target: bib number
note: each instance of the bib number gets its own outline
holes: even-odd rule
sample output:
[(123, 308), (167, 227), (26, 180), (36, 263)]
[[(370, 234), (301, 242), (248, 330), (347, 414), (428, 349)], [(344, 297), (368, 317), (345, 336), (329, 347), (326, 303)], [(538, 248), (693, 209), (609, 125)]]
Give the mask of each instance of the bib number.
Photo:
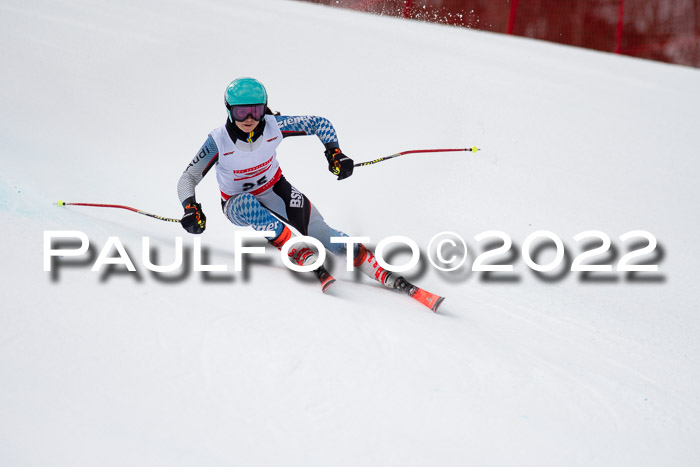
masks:
[(265, 175), (256, 181), (255, 183), (249, 182), (244, 183), (242, 187), (243, 191), (246, 192), (251, 190), (257, 186), (261, 186), (267, 183), (267, 176)]

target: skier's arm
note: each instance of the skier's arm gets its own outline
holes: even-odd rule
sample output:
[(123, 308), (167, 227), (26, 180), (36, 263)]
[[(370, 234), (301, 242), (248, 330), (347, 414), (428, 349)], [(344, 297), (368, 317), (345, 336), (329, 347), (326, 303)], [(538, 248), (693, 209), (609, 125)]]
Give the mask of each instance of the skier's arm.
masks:
[(329, 165), (329, 170), (341, 180), (353, 174), (354, 163), (351, 159), (343, 154), (340, 149), (336, 132), (330, 121), (325, 118), (316, 116), (282, 116), (276, 115), (275, 117), (282, 133), (283, 137), (305, 135), (316, 135), (326, 148), (325, 155)]
[(196, 202), (195, 192), (195, 188), (201, 181), (218, 159), (218, 149), (212, 137), (210, 135), (200, 150), (184, 171), (178, 182), (178, 195), (184, 209), (185, 213), (181, 221), (183, 228), (187, 231), (194, 234), (200, 234), (205, 230), (206, 224), (206, 217), (203, 212), (200, 204)]
[(212, 137), (210, 135), (187, 167), (179, 179), (177, 188), (179, 199), (184, 207), (193, 202), (196, 202), (195, 195), (195, 188), (218, 160), (218, 149)]
[(313, 116), (286, 116), (276, 115), (275, 117), (283, 137), (306, 135), (316, 135), (323, 144), (325, 145), (326, 149), (332, 149), (339, 148), (338, 139), (335, 129), (329, 120), (323, 117)]

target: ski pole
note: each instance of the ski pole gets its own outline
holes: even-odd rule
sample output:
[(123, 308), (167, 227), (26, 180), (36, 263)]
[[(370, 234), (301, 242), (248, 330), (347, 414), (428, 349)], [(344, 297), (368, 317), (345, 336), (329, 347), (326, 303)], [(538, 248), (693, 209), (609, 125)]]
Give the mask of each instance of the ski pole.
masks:
[(408, 154), (417, 153), (447, 152), (465, 151), (476, 152), (481, 149), (474, 146), (470, 148), (450, 149), (433, 149), (413, 150), (405, 151), (401, 152), (377, 159), (370, 161), (358, 163), (354, 164), (354, 167), (366, 166), (397, 157)]
[(180, 222), (180, 219), (169, 218), (160, 216), (143, 211), (132, 207), (120, 205), (106, 204), (84, 203), (71, 203), (60, 200), (56, 204), (59, 206), (86, 206), (93, 207), (112, 208), (116, 208), (128, 210), (134, 212), (160, 220), (170, 222)]

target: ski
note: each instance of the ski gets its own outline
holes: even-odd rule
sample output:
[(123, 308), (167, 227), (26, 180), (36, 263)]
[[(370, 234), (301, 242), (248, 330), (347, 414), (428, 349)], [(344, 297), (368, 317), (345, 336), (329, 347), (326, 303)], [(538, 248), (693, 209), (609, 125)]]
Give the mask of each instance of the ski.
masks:
[[(403, 277), (397, 277), (393, 284), (393, 287), (387, 284), (387, 279), (392, 276), (380, 267), (373, 261), (374, 257), (369, 253), (369, 263), (373, 266), (372, 271), (375, 278), (386, 287), (399, 293), (407, 295), (433, 311), (436, 312), (444, 300), (444, 297), (429, 292), (409, 282)], [(326, 292), (336, 281), (324, 266), (321, 266), (312, 271), (321, 284), (322, 292)], [(304, 253), (307, 249), (302, 249), (299, 253)], [(307, 254), (311, 254), (310, 249)], [(361, 265), (361, 263), (355, 265)]]
[(381, 267), (372, 252), (363, 245), (359, 244), (359, 249), (354, 260), (354, 266), (359, 267), (362, 272), (369, 277), (374, 278), (386, 288), (408, 295), (435, 312), (444, 300), (444, 297), (433, 294), (410, 283), (404, 278), (400, 276), (393, 280), (393, 274)]
[[(393, 288), (389, 289), (408, 296), (414, 299), (423, 305), (429, 308), (435, 313), (445, 298), (427, 291), (409, 282), (403, 277), (397, 278)], [(312, 271), (321, 284), (322, 292), (326, 292), (337, 280), (329, 273), (325, 267), (321, 266), (313, 271)]]
[(446, 297), (439, 296), (418, 287), (416, 287), (414, 293), (410, 295), (413, 298), (422, 304), (429, 308), (434, 312), (437, 313), (439, 307), (442, 303)]
[(402, 277), (398, 277), (394, 285), (394, 289), (400, 293), (406, 294), (420, 303), (429, 308), (436, 313), (439, 307), (444, 300), (444, 297), (432, 293), (412, 284)]
[(325, 293), (331, 285), (335, 284), (335, 278), (327, 271), (325, 267), (321, 266), (313, 271), (313, 272), (321, 284), (322, 290)]

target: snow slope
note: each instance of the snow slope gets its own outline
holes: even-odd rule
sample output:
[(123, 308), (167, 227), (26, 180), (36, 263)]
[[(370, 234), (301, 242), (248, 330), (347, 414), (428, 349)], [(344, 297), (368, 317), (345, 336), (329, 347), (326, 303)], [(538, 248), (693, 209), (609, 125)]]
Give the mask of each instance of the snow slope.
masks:
[[(0, 218), (3, 304), (0, 314), (0, 464), (4, 466), (240, 466), (583, 465), (691, 466), (700, 463), (700, 321), (697, 305), (698, 120), (700, 71), (523, 39), (364, 14), (291, 1), (195, 0), (159, 1), (3, 0), (0, 4), (0, 135), (3, 169), (0, 173)], [(197, 190), (209, 221), (202, 240), (209, 264), (228, 265), (228, 273), (192, 273), (193, 238), (177, 226), (121, 210), (57, 207), (55, 201), (121, 203), (169, 217), (180, 217), (176, 181), (211, 129), (223, 123), (222, 92), (230, 80), (248, 74), (265, 82), (273, 108), (289, 115), (323, 114), (336, 125), (343, 150), (358, 162), (415, 148), (480, 146), (480, 153), (412, 155), (357, 170), (352, 178), (338, 183), (326, 170), (321, 144), (313, 137), (286, 140), (278, 154), (287, 177), (316, 203), (329, 223), (352, 235), (369, 236), (373, 245), (392, 235), (409, 236), (426, 252), (431, 237), (446, 230), (461, 234), (469, 246), (469, 260), (458, 271), (443, 274), (425, 261), (409, 275), (422, 286), (448, 297), (438, 314), (345, 271), (341, 259), (332, 264), (340, 283), (328, 294), (287, 270), (271, 250), (243, 272), (233, 272), (233, 227), (220, 213), (215, 179), (209, 175)], [(613, 266), (631, 247), (618, 236), (638, 228), (652, 233), (660, 245), (642, 260), (660, 265), (658, 273), (575, 273), (562, 269), (535, 275), (519, 254), (529, 234), (547, 229), (563, 239), (569, 262), (583, 250), (573, 235), (595, 229), (611, 237), (615, 253), (597, 258)], [(91, 253), (43, 272), (44, 231), (81, 231), (90, 238)], [(488, 275), (470, 270), (475, 256), (488, 248), (473, 237), (487, 230), (501, 230), (513, 238), (514, 250), (498, 258), (514, 265), (514, 272)], [(143, 237), (149, 237), (161, 265), (175, 259), (175, 237), (183, 237), (189, 264), (171, 275), (149, 273), (141, 261)], [(137, 268), (90, 269), (109, 237), (119, 237)], [(545, 247), (537, 261), (547, 263), (554, 250)]]

